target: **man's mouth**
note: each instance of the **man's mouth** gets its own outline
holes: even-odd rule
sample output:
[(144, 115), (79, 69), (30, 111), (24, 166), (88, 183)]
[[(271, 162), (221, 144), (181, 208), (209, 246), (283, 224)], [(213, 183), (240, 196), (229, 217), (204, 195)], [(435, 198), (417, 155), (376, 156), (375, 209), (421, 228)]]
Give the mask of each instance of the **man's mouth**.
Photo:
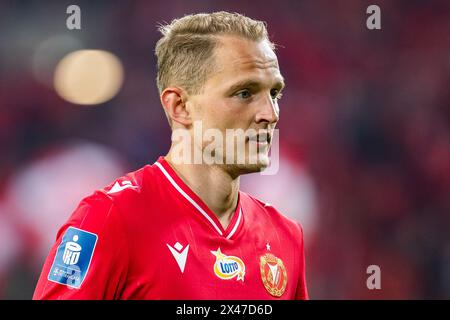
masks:
[(270, 144), (271, 142), (272, 136), (270, 135), (271, 134), (267, 132), (265, 133), (261, 133), (254, 135), (249, 136), (247, 137), (247, 141), (255, 142), (259, 145), (261, 145)]

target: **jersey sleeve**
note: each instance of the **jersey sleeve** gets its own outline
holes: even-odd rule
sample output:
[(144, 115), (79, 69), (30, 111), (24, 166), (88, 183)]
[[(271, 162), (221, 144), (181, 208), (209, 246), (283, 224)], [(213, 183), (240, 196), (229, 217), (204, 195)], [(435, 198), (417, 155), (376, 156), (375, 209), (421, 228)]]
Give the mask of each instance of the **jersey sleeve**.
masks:
[(124, 233), (120, 215), (112, 200), (104, 193), (97, 191), (92, 195), (82, 200), (65, 225), (58, 231), (57, 238), (46, 259), (33, 296), (33, 300), (48, 299), (119, 299), (121, 291), (125, 284), (128, 265), (128, 251), (126, 237)]
[(297, 223), (300, 233), (299, 258), (299, 272), (300, 272), (298, 280), (295, 298), (297, 300), (309, 300), (309, 296), (307, 288), (306, 279), (305, 262), (304, 241), (303, 230), (300, 224)]

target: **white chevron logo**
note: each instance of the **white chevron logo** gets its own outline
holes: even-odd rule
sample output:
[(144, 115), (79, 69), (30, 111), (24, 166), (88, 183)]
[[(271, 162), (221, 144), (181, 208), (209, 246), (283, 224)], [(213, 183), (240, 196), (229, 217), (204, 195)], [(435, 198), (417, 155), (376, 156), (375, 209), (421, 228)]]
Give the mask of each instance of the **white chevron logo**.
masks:
[(120, 183), (116, 181), (112, 188), (107, 192), (109, 194), (119, 192), (125, 189), (130, 188), (135, 189), (139, 187), (132, 185), (132, 182), (130, 181), (125, 180)]
[(189, 243), (183, 250), (183, 246), (178, 242), (173, 246), (175, 247), (172, 247), (168, 244), (166, 244), (176, 261), (180, 269), (181, 273), (184, 273), (185, 266), (187, 258), (187, 256), (189, 248)]

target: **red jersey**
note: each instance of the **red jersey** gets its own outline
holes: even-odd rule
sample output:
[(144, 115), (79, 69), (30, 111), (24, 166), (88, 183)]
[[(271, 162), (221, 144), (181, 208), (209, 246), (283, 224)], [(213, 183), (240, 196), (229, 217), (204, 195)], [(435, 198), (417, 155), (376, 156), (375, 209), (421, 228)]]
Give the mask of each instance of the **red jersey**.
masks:
[(308, 299), (305, 277), (303, 234), (300, 225), (284, 216), (272, 206), (240, 191), (236, 210), (228, 227), (224, 229), (215, 215), (195, 193), (180, 178), (162, 156), (153, 164), (118, 179), (114, 183), (82, 200), (67, 222), (58, 232), (56, 241), (46, 260), (34, 294), (33, 299), (254, 299)]

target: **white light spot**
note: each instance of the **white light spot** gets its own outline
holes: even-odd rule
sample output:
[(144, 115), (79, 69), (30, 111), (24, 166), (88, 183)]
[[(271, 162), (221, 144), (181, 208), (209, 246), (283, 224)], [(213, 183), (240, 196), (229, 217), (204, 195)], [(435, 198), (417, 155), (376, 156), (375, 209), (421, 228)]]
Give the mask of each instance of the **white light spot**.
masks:
[(88, 105), (93, 105), (103, 103), (113, 98), (119, 91), (123, 82), (123, 68), (119, 59), (111, 53), (100, 50), (79, 50), (66, 55), (59, 63), (56, 68), (54, 76), (54, 87), (58, 94), (64, 99), (75, 104)]

